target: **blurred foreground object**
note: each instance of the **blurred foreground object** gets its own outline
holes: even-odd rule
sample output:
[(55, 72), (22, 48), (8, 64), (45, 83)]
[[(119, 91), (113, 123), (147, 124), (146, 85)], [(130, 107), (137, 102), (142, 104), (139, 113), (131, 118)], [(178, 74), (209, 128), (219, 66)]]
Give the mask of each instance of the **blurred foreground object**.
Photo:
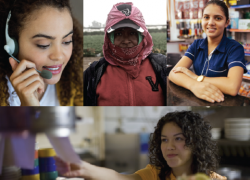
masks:
[(9, 166), (11, 167), (4, 167), (2, 170), (2, 174), (0, 175), (0, 179), (3, 180), (19, 180), (21, 177), (21, 172), (20, 168), (18, 168), (14, 166)]
[(242, 179), (241, 172), (240, 170), (235, 168), (229, 167), (222, 167), (224, 168), (219, 168), (217, 172), (222, 175), (226, 175), (228, 178), (228, 180), (241, 179)]
[(41, 149), (38, 151), (39, 155), (40, 176), (40, 180), (55, 180), (58, 176), (58, 172), (56, 170), (56, 166), (54, 157), (56, 154), (56, 152), (51, 148), (44, 148), (46, 149)]
[(210, 177), (203, 173), (196, 173), (195, 175), (189, 176), (183, 175), (179, 177), (177, 177), (177, 180), (209, 180), (213, 179), (222, 180), (227, 180), (227, 177), (223, 176), (220, 175), (214, 172), (210, 175)]
[(183, 175), (178, 177), (177, 176), (177, 180), (210, 180), (210, 178), (205, 174), (201, 173), (197, 173), (197, 174), (190, 176)]
[[(5, 176), (6, 167), (8, 172), (12, 166), (20, 167), (23, 169), (28, 169), (32, 170), (36, 167), (34, 162), (35, 158), (35, 141), (37, 133), (45, 133), (47, 136), (58, 155), (62, 157), (66, 161), (73, 163), (78, 163), (81, 161), (79, 157), (75, 152), (68, 138), (71, 132), (75, 130), (75, 122), (76, 118), (75, 113), (75, 107), (4, 107), (0, 109), (0, 176), (2, 171), (4, 176)], [(47, 172), (42, 174), (45, 174), (44, 179), (49, 180), (48, 176), (54, 178), (58, 176), (54, 170), (55, 166), (51, 165), (52, 170), (53, 171), (49, 170), (49, 176)], [(15, 174), (20, 175), (20, 168), (17, 172), (12, 167), (10, 175)], [(35, 173), (34, 177), (38, 175)]]
[(0, 132), (4, 132), (6, 133), (13, 132), (13, 133), (17, 132), (21, 132), (28, 129), (32, 133), (40, 133), (42, 132), (52, 136), (61, 137), (65, 137), (69, 136), (70, 132), (74, 131), (75, 127), (75, 119), (76, 121), (75, 108), (73, 107), (6, 107), (0, 108)]

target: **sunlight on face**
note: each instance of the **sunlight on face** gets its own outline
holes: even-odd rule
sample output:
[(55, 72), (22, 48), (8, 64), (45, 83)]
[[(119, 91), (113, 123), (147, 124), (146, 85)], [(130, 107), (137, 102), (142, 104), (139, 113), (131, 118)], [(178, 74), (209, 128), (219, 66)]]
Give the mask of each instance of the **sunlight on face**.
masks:
[(71, 56), (73, 47), (72, 43), (73, 33), (73, 22), (72, 18), (68, 9), (60, 10), (50, 7), (44, 7), (39, 10), (33, 12), (30, 16), (33, 16), (25, 24), (23, 29), (20, 33), (19, 38), (19, 51), (18, 58), (21, 60), (25, 59), (32, 62), (36, 64), (36, 68), (41, 71), (44, 69), (51, 71), (53, 75), (51, 79), (44, 79), (45, 84), (55, 84), (61, 79), (61, 75)]
[(170, 123), (166, 123), (163, 128), (161, 134), (161, 149), (163, 156), (167, 163), (171, 168), (175, 168), (184, 167), (190, 168), (192, 161), (192, 153), (190, 149), (185, 146), (185, 138), (180, 127), (171, 121)]

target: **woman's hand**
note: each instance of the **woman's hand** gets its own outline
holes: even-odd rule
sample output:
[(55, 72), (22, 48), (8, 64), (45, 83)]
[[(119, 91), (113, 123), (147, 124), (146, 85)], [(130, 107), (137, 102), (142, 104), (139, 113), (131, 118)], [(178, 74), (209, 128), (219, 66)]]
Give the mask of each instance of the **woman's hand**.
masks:
[(180, 72), (185, 74), (195, 80), (196, 80), (198, 76), (190, 70), (185, 67), (177, 67), (172, 70), (174, 73), (179, 73)]
[(90, 176), (89, 172), (88, 172), (86, 167), (91, 164), (86, 162), (82, 162), (82, 164), (74, 164), (65, 162), (61, 159), (59, 157), (55, 156), (54, 158), (56, 162), (56, 165), (58, 173), (63, 176), (68, 177), (81, 177), (87, 179), (85, 180), (92, 179)]
[(86, 180), (142, 180), (142, 179), (138, 174), (134, 174), (128, 175), (120, 174), (115, 171), (114, 170), (96, 166), (90, 164), (86, 162), (81, 161), (83, 162), (79, 165), (77, 164), (67, 163), (63, 161), (63, 160), (58, 157), (54, 157), (56, 162), (57, 170), (58, 171), (60, 175), (67, 177), (80, 177), (85, 179)]
[(215, 86), (209, 83), (205, 82), (199, 82), (197, 81), (191, 88), (190, 90), (194, 93), (195, 96), (201, 99), (205, 100), (209, 102), (214, 103), (215, 101), (218, 102), (224, 101), (224, 94)]
[(22, 60), (19, 64), (12, 58), (10, 58), (9, 61), (12, 67), (13, 72), (11, 76), (10, 75), (10, 80), (21, 102), (21, 106), (40, 106), (38, 95), (44, 92), (45, 90), (45, 86), (44, 82), (42, 78), (36, 70), (36, 65), (32, 62), (26, 60)]

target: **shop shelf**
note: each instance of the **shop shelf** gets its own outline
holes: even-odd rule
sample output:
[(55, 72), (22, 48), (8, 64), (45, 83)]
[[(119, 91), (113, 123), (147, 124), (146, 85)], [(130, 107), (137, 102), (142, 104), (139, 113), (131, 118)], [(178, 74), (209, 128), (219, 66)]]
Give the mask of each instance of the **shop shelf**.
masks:
[(231, 6), (230, 8), (236, 9), (243, 8), (250, 8), (250, 4), (246, 4), (248, 5), (239, 5)]
[(245, 56), (250, 56), (250, 53), (245, 53)]
[(186, 36), (179, 36), (176, 38), (181, 39), (190, 39), (195, 37), (193, 36), (188, 36), (190, 35)]
[(246, 141), (233, 140), (229, 139), (218, 139), (220, 140), (215, 140), (217, 141), (219, 145), (236, 145), (249, 146), (250, 144), (250, 140)]
[(248, 29), (230, 29), (230, 32), (250, 32), (250, 30)]
[[(243, 75), (243, 79), (245, 80), (250, 80), (250, 77), (245, 75)], [(247, 82), (248, 81), (246, 81), (246, 82)]]
[(187, 35), (189, 36), (177, 36), (178, 39), (200, 39), (204, 37), (201, 36), (197, 36), (191, 35), (193, 36)]

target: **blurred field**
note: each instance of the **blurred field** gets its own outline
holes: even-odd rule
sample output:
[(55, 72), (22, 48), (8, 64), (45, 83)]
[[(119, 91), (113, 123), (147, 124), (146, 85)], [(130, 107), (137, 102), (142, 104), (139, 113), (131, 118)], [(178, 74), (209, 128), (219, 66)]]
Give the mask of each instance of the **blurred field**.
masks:
[[(91, 55), (98, 54), (98, 53), (102, 53), (102, 48), (104, 40), (104, 35), (84, 35), (83, 40), (84, 38), (84, 44), (83, 46), (85, 51), (83, 52), (87, 53), (87, 49), (89, 49)], [(85, 57), (89, 56), (87, 55), (89, 54), (84, 54)]]
[[(84, 57), (92, 57), (97, 55), (98, 53), (101, 57), (102, 55), (102, 48), (104, 40), (104, 35), (84, 35)], [(166, 33), (160, 32), (156, 32), (158, 33), (150, 33), (152, 37), (154, 45), (153, 50), (153, 52), (158, 53), (166, 54)]]

